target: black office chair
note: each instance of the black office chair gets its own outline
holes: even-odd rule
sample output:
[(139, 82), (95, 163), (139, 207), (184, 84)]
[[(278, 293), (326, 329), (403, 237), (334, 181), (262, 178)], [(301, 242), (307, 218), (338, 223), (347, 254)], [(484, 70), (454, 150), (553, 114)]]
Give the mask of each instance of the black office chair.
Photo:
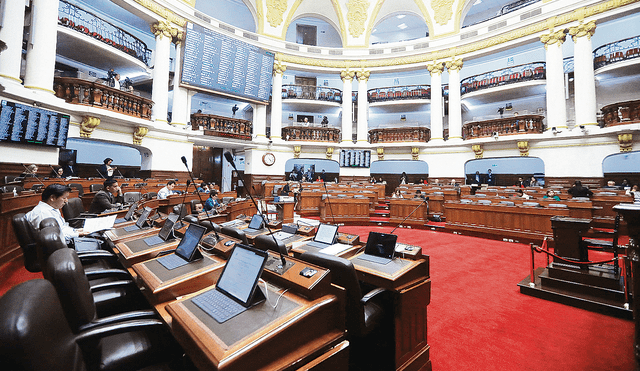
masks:
[(350, 343), (350, 370), (356, 369), (367, 370), (375, 369), (384, 370), (394, 369), (395, 357), (393, 339), (392, 299), (389, 292), (382, 288), (376, 288), (363, 296), (360, 284), (358, 280), (355, 268), (350, 260), (323, 253), (306, 252), (299, 256), (301, 260), (326, 268), (330, 269), (332, 284), (345, 289), (345, 322), (346, 336)]
[(103, 184), (91, 184), (90, 187), (90, 192), (97, 192), (103, 189), (104, 188)]
[(79, 198), (71, 198), (62, 208), (62, 212), (65, 219), (69, 224), (71, 226), (75, 228), (81, 228), (83, 225), (86, 218), (96, 217), (97, 214), (86, 213), (84, 207), (82, 200)]
[(202, 203), (198, 200), (191, 200), (190, 203), (190, 210), (192, 214), (196, 214), (196, 209), (198, 204), (200, 204)]
[(163, 323), (156, 319), (144, 319), (105, 324), (96, 328), (74, 334), (66, 320), (60, 301), (52, 284), (45, 280), (36, 279), (24, 282), (14, 287), (0, 298), (0, 355), (4, 369), (30, 371), (47, 370), (83, 371), (88, 369), (103, 370), (130, 370), (156, 364), (170, 354), (164, 347), (157, 347), (155, 339), (148, 343), (138, 335), (138, 331), (149, 329), (162, 329)]
[(68, 186), (73, 189), (77, 189), (79, 197), (82, 197), (84, 193), (84, 189), (82, 185), (78, 183), (69, 183)]
[(245, 233), (241, 230), (233, 227), (223, 226), (220, 231), (221, 233), (230, 237), (236, 238), (240, 240), (243, 244), (248, 244), (248, 240)]
[(262, 234), (264, 235), (259, 235), (255, 237), (253, 243), (255, 247), (261, 250), (265, 251), (270, 250), (287, 256), (288, 252), (285, 244), (281, 241), (276, 239), (270, 235)]
[(14, 232), (17, 238), (22, 251), (25, 268), (30, 272), (40, 272), (41, 270), (40, 264), (37, 257), (37, 251), (33, 228), (26, 218), (24, 213), (18, 213), (12, 217), (12, 224)]

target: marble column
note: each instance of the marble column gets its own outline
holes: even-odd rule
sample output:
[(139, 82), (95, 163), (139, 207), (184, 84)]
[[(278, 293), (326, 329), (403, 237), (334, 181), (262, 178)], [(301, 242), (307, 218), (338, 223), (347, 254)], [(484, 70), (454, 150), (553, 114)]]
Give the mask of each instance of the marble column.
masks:
[(266, 126), (267, 112), (266, 105), (262, 104), (252, 104), (253, 110), (253, 131), (252, 136), (258, 141), (266, 142)]
[(272, 95), (271, 122), (270, 137), (272, 141), (282, 141), (282, 81), (283, 75), (286, 70), (286, 66), (282, 64), (277, 59), (274, 63), (273, 74)]
[[(53, 84), (56, 54), (57, 36), (58, 0), (32, 0), (32, 13), (30, 35), (27, 41), (26, 68), (25, 73), (24, 86), (28, 88), (54, 93), (53, 88)], [(13, 30), (21, 35), (23, 30)]]
[(25, 4), (25, 0), (3, 0), (2, 14), (0, 14), (0, 39), (6, 43), (7, 49), (2, 51), (0, 59), (0, 77), (16, 84), (21, 84), (20, 73), (21, 67), (23, 30), (24, 26)]
[(352, 83), (355, 76), (355, 72), (348, 69), (341, 71), (341, 78), (343, 82), (342, 103), (342, 121), (341, 130), (342, 142), (352, 143), (352, 95)]
[(170, 65), (170, 48), (172, 39), (177, 33), (177, 29), (171, 27), (170, 23), (161, 21), (152, 25), (150, 30), (154, 33), (156, 44), (154, 54), (153, 81), (152, 84), (152, 99), (154, 103), (152, 110), (152, 120), (158, 123), (167, 123), (168, 101), (168, 92)]
[(358, 104), (357, 127), (357, 143), (368, 143), (368, 101), (367, 90), (368, 80), (370, 76), (370, 71), (362, 69), (362, 70), (356, 72), (356, 77), (358, 80)]
[(460, 71), (463, 66), (463, 62), (462, 59), (454, 59), (446, 62), (446, 67), (449, 73), (449, 133), (448, 140), (462, 140), (462, 112), (461, 103), (460, 80)]
[(546, 118), (548, 131), (555, 126), (558, 129), (563, 128), (567, 128), (566, 104), (565, 95), (563, 55), (562, 54), (562, 45), (566, 38), (565, 30), (553, 31), (553, 29), (547, 34), (540, 35), (541, 42), (545, 45), (546, 55), (546, 99), (547, 107)]
[(182, 48), (184, 47), (184, 43), (181, 37), (177, 37), (175, 41), (176, 49), (175, 66), (174, 70), (173, 89), (172, 120), (171, 125), (185, 126), (190, 120), (187, 101), (189, 98), (188, 90), (180, 86), (179, 84), (181, 80), (181, 66)]
[(591, 36), (595, 33), (596, 25), (594, 20), (587, 23), (580, 23), (578, 26), (569, 28), (569, 32), (574, 42), (574, 89), (576, 126), (583, 125), (597, 125), (596, 115), (597, 111), (595, 82)]
[(436, 142), (443, 141), (443, 115), (442, 98), (441, 77), (444, 67), (444, 63), (440, 62), (435, 62), (426, 66), (431, 75), (431, 94), (430, 117), (431, 121), (430, 130), (430, 142)]

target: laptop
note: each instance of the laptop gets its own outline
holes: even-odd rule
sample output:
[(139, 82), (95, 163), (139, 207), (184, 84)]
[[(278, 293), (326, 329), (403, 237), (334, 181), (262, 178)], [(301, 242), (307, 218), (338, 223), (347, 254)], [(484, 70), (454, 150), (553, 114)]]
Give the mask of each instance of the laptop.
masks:
[(297, 225), (293, 224), (286, 224), (288, 225), (283, 225), (281, 230), (272, 234), (278, 240), (282, 241), (286, 243), (285, 241), (295, 235), (298, 229)]
[(149, 246), (157, 245), (167, 241), (170, 238), (174, 238), (173, 233), (173, 226), (178, 219), (178, 215), (174, 214), (170, 214), (164, 224), (162, 228), (158, 234), (144, 239), (143, 241)]
[(370, 231), (364, 253), (358, 257), (360, 259), (384, 265), (390, 263), (393, 259), (395, 251), (395, 247), (397, 239), (397, 235)]
[(204, 234), (206, 233), (206, 228), (202, 226), (194, 224), (190, 224), (175, 251), (173, 254), (166, 255), (157, 259), (159, 263), (169, 270), (171, 270), (187, 264), (202, 257), (197, 247)]
[(260, 214), (254, 214), (250, 222), (248, 227), (244, 230), (245, 234), (247, 234), (259, 232), (262, 230), (264, 223), (263, 216)]
[(238, 243), (234, 248), (214, 288), (193, 298), (192, 302), (219, 323), (225, 322), (264, 300), (264, 295), (258, 286), (258, 282), (268, 257), (266, 252)]
[(153, 209), (149, 207), (145, 207), (140, 217), (134, 225), (128, 226), (123, 228), (124, 231), (129, 232), (130, 232), (138, 230), (145, 228), (145, 224), (150, 214), (153, 210)]
[(126, 215), (122, 218), (117, 218), (114, 223), (116, 224), (121, 223), (132, 220), (134, 214), (138, 206), (138, 202), (134, 202), (130, 207)]
[(321, 249), (325, 248), (335, 243), (338, 233), (338, 225), (320, 224), (312, 242), (305, 245)]

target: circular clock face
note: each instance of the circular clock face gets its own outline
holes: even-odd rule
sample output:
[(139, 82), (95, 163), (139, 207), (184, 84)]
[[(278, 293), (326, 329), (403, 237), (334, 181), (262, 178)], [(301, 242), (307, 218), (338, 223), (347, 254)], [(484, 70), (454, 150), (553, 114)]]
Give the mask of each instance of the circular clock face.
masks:
[(272, 166), (275, 162), (275, 155), (272, 153), (268, 152), (263, 155), (262, 158), (263, 163), (267, 166)]

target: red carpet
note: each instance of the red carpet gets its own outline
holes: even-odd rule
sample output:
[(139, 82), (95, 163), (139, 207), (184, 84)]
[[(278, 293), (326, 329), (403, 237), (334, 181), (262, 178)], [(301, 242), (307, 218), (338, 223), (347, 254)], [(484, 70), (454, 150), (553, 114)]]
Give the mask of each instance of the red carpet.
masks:
[[(530, 273), (530, 250), (528, 245), (495, 241), (431, 231), (401, 228), (396, 230), (399, 242), (422, 246), (423, 252), (431, 258), (432, 301), (428, 308), (428, 336), (434, 370), (511, 370), (536, 371), (603, 370), (630, 371), (635, 369), (633, 350), (634, 325), (631, 321), (619, 319), (520, 294), (517, 283)], [(392, 227), (361, 227), (341, 226), (340, 232), (359, 234), (364, 241), (371, 229), (389, 233)], [(536, 267), (545, 266), (546, 261), (542, 254), (536, 254)]]
[(0, 267), (0, 296), (1, 296), (12, 287), (22, 282), (32, 279), (43, 278), (42, 273), (32, 273), (27, 271), (24, 267), (23, 259), (16, 259)]

